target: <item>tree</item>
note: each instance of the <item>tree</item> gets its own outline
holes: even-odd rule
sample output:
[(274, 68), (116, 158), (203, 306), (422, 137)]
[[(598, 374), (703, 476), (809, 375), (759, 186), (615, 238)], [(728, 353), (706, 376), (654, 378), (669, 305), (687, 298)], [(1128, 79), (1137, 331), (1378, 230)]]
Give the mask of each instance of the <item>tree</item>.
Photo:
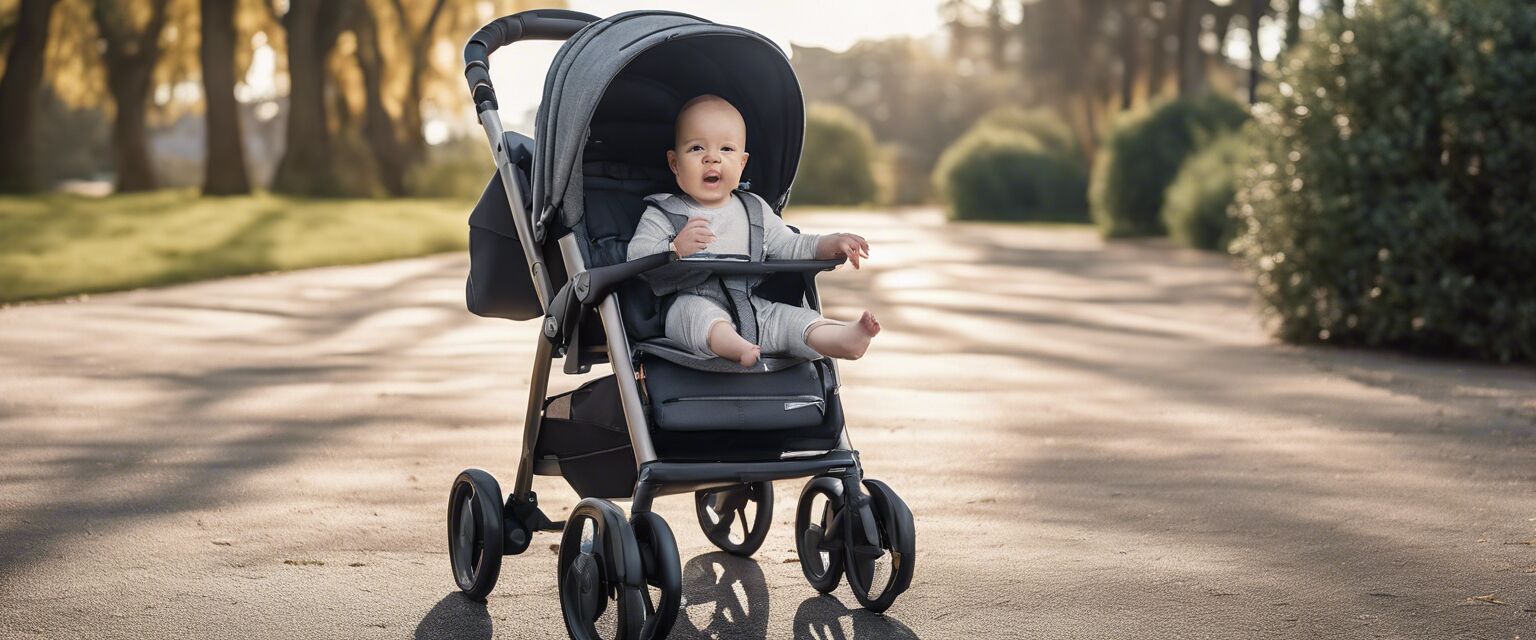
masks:
[(395, 123), (384, 106), (382, 79), (385, 64), (379, 41), (378, 27), (373, 14), (366, 2), (359, 2), (353, 13), (353, 30), (357, 42), (355, 57), (362, 76), (365, 98), (363, 134), (373, 153), (379, 181), (391, 196), (405, 196), (405, 162), (397, 136)]
[(337, 187), (330, 130), (328, 126), (325, 96), (328, 73), (327, 59), (342, 30), (344, 19), (355, 0), (291, 0), (287, 11), (279, 19), (286, 33), (289, 83), (290, 87), (288, 121), (285, 138), (285, 150), (272, 183), (272, 191), (300, 195), (323, 196), (337, 194)]
[(236, 31), (234, 22), (237, 0), (200, 0), (200, 57), (204, 90), (206, 119), (206, 154), (203, 191), (204, 195), (226, 195), (245, 194), (250, 192), (235, 93), (235, 49)]
[(107, 68), (107, 85), (116, 106), (111, 136), (117, 176), (116, 191), (129, 192), (151, 190), (157, 186), (150, 160), (145, 124), (154, 70), (161, 51), (159, 41), (166, 22), (167, 0), (150, 0), (150, 16), (142, 29), (135, 29), (123, 5), (116, 0), (94, 0), (92, 15), (105, 46), (102, 53)]
[(50, 20), (56, 0), (21, 0), (10, 50), (7, 55), (4, 76), (0, 80), (0, 139), (7, 141), (0, 145), (0, 193), (25, 193), (35, 190), (32, 134), (36, 101), (44, 70), (44, 60)]

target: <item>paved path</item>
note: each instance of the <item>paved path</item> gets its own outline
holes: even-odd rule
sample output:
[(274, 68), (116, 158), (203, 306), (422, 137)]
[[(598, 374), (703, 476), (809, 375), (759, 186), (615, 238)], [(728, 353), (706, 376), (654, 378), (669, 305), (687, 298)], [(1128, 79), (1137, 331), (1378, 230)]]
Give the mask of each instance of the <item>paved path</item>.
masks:
[[(919, 556), (915, 585), (884, 618), (849, 609), (852, 596), (815, 597), (794, 563), (788, 524), (799, 482), (778, 482), (777, 523), (755, 562), (711, 553), (682, 496), (657, 502), (680, 539), (688, 602), (674, 638), (1026, 638), (1536, 638), (1536, 372), (1270, 343), (1258, 329), (1242, 278), (1226, 259), (1142, 243), (1103, 244), (1087, 231), (942, 225), (934, 213), (794, 215), (809, 230), (853, 229), (874, 244), (869, 269), (831, 273), (822, 281), (835, 318), (870, 306), (887, 327), (869, 356), (843, 368), (851, 432), (871, 474), (893, 484), (917, 513)], [(475, 319), (462, 309), (463, 258), (450, 256), (205, 283), (0, 310), (0, 638), (562, 638), (549, 534), (508, 563), (488, 605), (471, 604), (452, 592), (443, 522), (447, 487), (459, 468), (480, 466), (511, 482), (535, 324)], [(551, 513), (574, 504), (574, 495), (556, 479), (536, 484)], [(580, 381), (556, 375), (557, 391)]]

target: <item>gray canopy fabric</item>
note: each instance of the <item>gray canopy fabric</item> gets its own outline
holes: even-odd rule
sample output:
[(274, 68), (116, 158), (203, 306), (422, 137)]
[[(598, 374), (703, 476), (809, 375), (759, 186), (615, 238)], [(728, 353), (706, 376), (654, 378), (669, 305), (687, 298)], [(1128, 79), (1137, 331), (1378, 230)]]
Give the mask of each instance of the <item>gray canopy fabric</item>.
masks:
[(549, 223), (568, 229), (577, 228), (583, 217), (584, 160), (590, 145), (603, 142), (600, 161), (665, 172), (665, 151), (671, 144), (671, 123), (683, 102), (707, 92), (723, 96), (741, 111), (748, 127), (747, 153), (751, 154), (743, 180), (751, 182), (751, 190), (779, 208), (785, 203), (798, 164), (804, 133), (804, 107), (801, 91), (786, 56), (772, 41), (748, 29), (712, 23), (686, 14), (658, 11), (626, 12), (592, 23), (567, 40), (550, 65), (536, 121), (536, 148), (533, 170), (535, 212), (554, 211), (560, 215)]

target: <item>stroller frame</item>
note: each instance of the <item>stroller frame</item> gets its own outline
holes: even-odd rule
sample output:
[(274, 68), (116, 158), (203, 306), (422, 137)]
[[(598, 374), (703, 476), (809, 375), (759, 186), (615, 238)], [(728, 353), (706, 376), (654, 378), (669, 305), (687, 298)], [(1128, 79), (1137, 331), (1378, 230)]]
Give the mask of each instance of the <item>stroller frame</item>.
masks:
[[(802, 529), (815, 526), (821, 533), (812, 544), (846, 554), (850, 561), (889, 553), (898, 566), (880, 596), (853, 590), (865, 608), (881, 612), (910, 584), (913, 541), (911, 511), (881, 482), (866, 479), (841, 417), (835, 447), (821, 452), (782, 452), (780, 459), (738, 462), (670, 461), (657, 457), (616, 289), (621, 283), (679, 260), (671, 251), (613, 265), (588, 268), (576, 233), (565, 232), (556, 242), (568, 281), (556, 291), (542, 247), (551, 209), (537, 202), (532, 216), (519, 182), (511, 134), (503, 129), (488, 71), (488, 56), (498, 48), (522, 40), (567, 40), (599, 18), (567, 10), (533, 10), (496, 19), (474, 35), (465, 47), (466, 79), (505, 191), (543, 321), (530, 377), (521, 450), (513, 490), (503, 503), (499, 487), (488, 473), (470, 468), (459, 476), (449, 500), (450, 557), (461, 589), (472, 598), (483, 599), (495, 584), (501, 556), (526, 551), (536, 531), (566, 531), (560, 553), (562, 606), (572, 637), (588, 637), (594, 610), (577, 595), (567, 596), (566, 585), (602, 577), (606, 592), (618, 602), (620, 637), (664, 637), (676, 613), (678, 581), (676, 549), (667, 525), (650, 510), (655, 497), (695, 491), (702, 514), (706, 491), (742, 491), (774, 480), (813, 477), (802, 496), (801, 512), (808, 511), (811, 497), (827, 499), (820, 526), (797, 522), (797, 547)], [(582, 355), (604, 358), (611, 364), (636, 465), (629, 520), (607, 500), (586, 497), (571, 513), (570, 521), (551, 521), (539, 508), (533, 485), (534, 475), (561, 475), (560, 462), (536, 456), (554, 358), (565, 357), (565, 373), (585, 373), (591, 366)], [(840, 260), (715, 265), (701, 264), (698, 268), (734, 272), (801, 272), (806, 274), (805, 301), (819, 312), (822, 308), (813, 275), (841, 264)], [(606, 564), (601, 572), (584, 573), (567, 522), (590, 519), (600, 540), (591, 557)], [(638, 613), (632, 590), (637, 581), (663, 589), (662, 603), (649, 615)], [(606, 346), (579, 345), (582, 316), (595, 312), (606, 336)], [(830, 560), (823, 575), (804, 567), (808, 579), (822, 592), (835, 588), (838, 577)], [(750, 549), (733, 549), (711, 536), (712, 541), (731, 552), (747, 556), (761, 544), (761, 534)], [(838, 376), (834, 361), (825, 369), (835, 394)], [(771, 485), (757, 507), (771, 512)], [(853, 587), (855, 570), (848, 568), (849, 582)], [(763, 533), (768, 521), (759, 515)], [(567, 553), (575, 559), (567, 570)]]

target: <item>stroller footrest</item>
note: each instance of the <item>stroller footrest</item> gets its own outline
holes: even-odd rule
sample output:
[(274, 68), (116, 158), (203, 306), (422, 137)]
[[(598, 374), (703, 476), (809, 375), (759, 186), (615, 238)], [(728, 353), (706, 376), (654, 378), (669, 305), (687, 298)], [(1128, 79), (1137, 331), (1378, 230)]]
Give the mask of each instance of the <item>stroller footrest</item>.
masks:
[(822, 423), (826, 402), (818, 395), (768, 395), (764, 396), (697, 396), (672, 398), (656, 403), (654, 419), (658, 428), (675, 431), (740, 430), (773, 430), (812, 427)]
[(658, 358), (644, 358), (645, 384), (652, 424), (658, 430), (680, 432), (707, 431), (771, 431), (809, 428), (823, 424), (828, 411), (826, 388), (815, 366), (808, 361), (776, 371), (747, 375), (725, 375), (695, 370)]

